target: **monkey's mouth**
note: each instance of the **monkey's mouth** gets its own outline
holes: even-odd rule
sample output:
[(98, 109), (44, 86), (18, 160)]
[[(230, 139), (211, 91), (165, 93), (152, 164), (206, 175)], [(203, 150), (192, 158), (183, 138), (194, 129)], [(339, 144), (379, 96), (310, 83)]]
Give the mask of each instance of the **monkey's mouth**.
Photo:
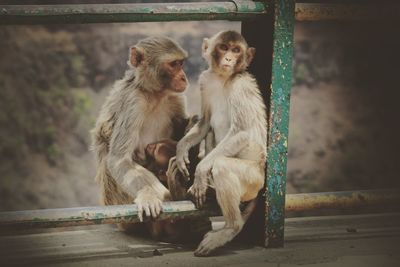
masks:
[(231, 65), (227, 64), (223, 64), (222, 67), (224, 70), (229, 70), (233, 68)]

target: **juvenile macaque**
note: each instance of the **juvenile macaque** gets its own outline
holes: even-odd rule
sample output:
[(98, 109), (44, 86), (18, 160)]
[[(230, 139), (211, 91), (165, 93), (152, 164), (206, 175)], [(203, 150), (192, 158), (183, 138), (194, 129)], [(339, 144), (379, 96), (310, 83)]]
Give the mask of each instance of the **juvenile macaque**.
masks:
[(123, 79), (116, 82), (101, 110), (93, 132), (93, 145), (98, 161), (98, 166), (96, 179), (101, 186), (103, 202), (107, 205), (137, 203), (139, 220), (143, 220), (143, 212), (147, 216), (157, 217), (161, 211), (161, 202), (171, 199), (170, 192), (153, 173), (144, 167), (146, 163), (146, 156), (145, 149), (147, 145), (163, 139), (171, 139), (178, 140), (183, 134), (187, 120), (185, 109), (185, 98), (181, 93), (187, 88), (188, 82), (182, 66), (187, 54), (177, 43), (167, 37), (151, 37), (140, 41), (130, 49), (130, 57), (128, 63), (132, 69), (127, 71)]
[[(172, 200), (182, 200), (187, 199), (187, 191), (189, 187), (193, 182), (194, 172), (199, 160), (198, 156), (199, 152), (199, 146), (193, 147), (189, 152), (189, 158), (191, 162), (189, 169), (190, 177), (185, 177), (176, 169), (172, 172), (167, 174), (168, 166), (170, 159), (176, 155), (176, 151), (177, 141), (170, 139), (164, 139), (146, 146), (146, 156), (147, 162), (145, 167), (156, 175), (161, 182), (166, 186), (170, 192)], [(185, 129), (185, 133), (193, 127), (198, 120), (198, 116), (196, 115), (189, 118)]]
[[(195, 252), (195, 256), (205, 256), (234, 238), (241, 230), (244, 224), (255, 205), (255, 199), (264, 182), (267, 136), (267, 126), (265, 106), (255, 80), (246, 70), (254, 56), (256, 49), (248, 47), (244, 38), (238, 33), (234, 31), (225, 31), (217, 34), (209, 39), (205, 38), (202, 47), (203, 57), (207, 60), (209, 68), (200, 75), (199, 81), (202, 99), (202, 116), (199, 122), (178, 142), (176, 159), (171, 159), (169, 168), (173, 169), (177, 167), (184, 175), (189, 176), (187, 166), (190, 162), (188, 155), (189, 149), (203, 140), (207, 136), (206, 144), (213, 147), (197, 166), (195, 173), (194, 183), (188, 191), (194, 198), (197, 206), (202, 206), (205, 200), (207, 187), (211, 187), (215, 189), (217, 201), (220, 207), (226, 222), (223, 229), (207, 233)], [(242, 215), (239, 208), (240, 202), (246, 202), (252, 201)]]
[(155, 143), (149, 144), (146, 148), (147, 161), (146, 168), (154, 173), (163, 184), (167, 187), (170, 192), (172, 200), (181, 200), (186, 199), (187, 194), (187, 190), (189, 186), (190, 179), (186, 177), (179, 173), (175, 173), (174, 175), (167, 176), (166, 172), (168, 168), (169, 160), (176, 155), (176, 148), (177, 142), (173, 140), (169, 139), (165, 139)]

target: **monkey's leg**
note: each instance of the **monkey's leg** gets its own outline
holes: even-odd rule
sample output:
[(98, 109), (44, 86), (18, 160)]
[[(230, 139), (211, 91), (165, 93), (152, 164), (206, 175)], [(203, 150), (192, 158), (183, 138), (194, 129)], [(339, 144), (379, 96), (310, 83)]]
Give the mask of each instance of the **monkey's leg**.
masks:
[(208, 232), (195, 252), (195, 256), (207, 256), (217, 248), (222, 246), (233, 239), (241, 230), (248, 216), (242, 217), (239, 207), (241, 201), (247, 201), (256, 198), (258, 192), (263, 185), (264, 176), (260, 167), (253, 161), (223, 157), (219, 157), (214, 163), (212, 170), (212, 182), (215, 188), (217, 200), (223, 214), (225, 221), (225, 226), (220, 230)]

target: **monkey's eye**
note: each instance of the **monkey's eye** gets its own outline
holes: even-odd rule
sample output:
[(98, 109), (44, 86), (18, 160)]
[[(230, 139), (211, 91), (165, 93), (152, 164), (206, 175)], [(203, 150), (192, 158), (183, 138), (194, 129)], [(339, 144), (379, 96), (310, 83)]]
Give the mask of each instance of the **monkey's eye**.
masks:
[(169, 65), (174, 68), (180, 66), (182, 66), (184, 61), (182, 60), (177, 60), (170, 62)]
[(223, 51), (227, 51), (228, 50), (228, 46), (224, 44), (222, 44), (218, 47)]
[(238, 47), (234, 47), (232, 50), (233, 53), (240, 53), (241, 49)]

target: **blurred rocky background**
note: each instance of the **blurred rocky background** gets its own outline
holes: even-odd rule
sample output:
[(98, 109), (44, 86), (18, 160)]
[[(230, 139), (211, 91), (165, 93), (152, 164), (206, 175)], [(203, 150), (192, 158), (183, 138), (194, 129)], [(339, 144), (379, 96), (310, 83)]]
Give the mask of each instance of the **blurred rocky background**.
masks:
[[(122, 77), (127, 67), (128, 48), (147, 35), (164, 34), (176, 39), (191, 55), (184, 66), (192, 85), (187, 92), (189, 114), (199, 113), (199, 94), (196, 82), (198, 74), (206, 67), (200, 53), (202, 39), (221, 30), (230, 29), (240, 30), (240, 22), (187, 22), (77, 25), (0, 26), (0, 210), (15, 210), (98, 205), (98, 188), (94, 181), (95, 167), (94, 156), (90, 150), (90, 130), (93, 126), (98, 112), (114, 81)], [(358, 23), (296, 23), (294, 75), (291, 108), (288, 174), (288, 193), (399, 187), (400, 145), (399, 102), (400, 44), (398, 27), (394, 24)]]

